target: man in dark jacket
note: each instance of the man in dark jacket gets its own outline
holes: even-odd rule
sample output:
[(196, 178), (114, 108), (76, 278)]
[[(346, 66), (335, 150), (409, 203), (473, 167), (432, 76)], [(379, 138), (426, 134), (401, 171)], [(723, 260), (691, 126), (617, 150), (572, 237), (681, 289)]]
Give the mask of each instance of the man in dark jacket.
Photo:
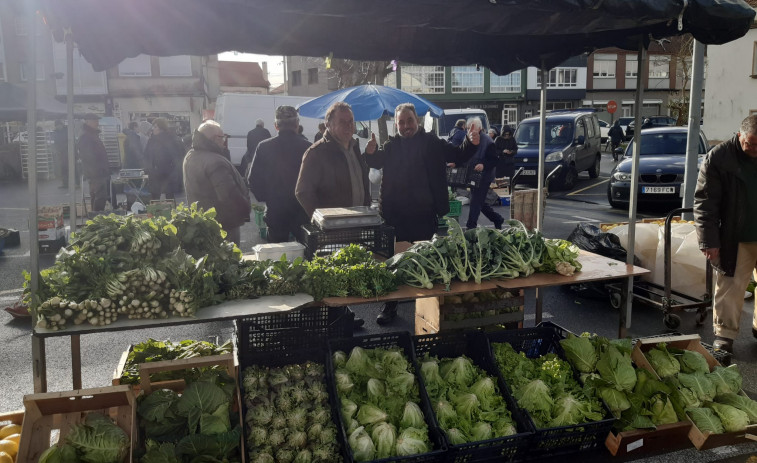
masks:
[(99, 116), (89, 113), (84, 116), (84, 123), (77, 144), (78, 156), (82, 163), (82, 174), (88, 180), (92, 211), (103, 211), (109, 195), (110, 172), (106, 148), (99, 137)]
[[(706, 257), (717, 271), (713, 309), (714, 347), (729, 352), (733, 351), (733, 340), (738, 337), (740, 319), (744, 301), (744, 292), (757, 266), (757, 214), (752, 213), (757, 209), (757, 115), (752, 115), (743, 120), (739, 131), (733, 138), (714, 147), (706, 156), (700, 167), (694, 199), (694, 214), (699, 246)], [(752, 333), (757, 338), (757, 318), (753, 312)]]
[(206, 121), (193, 133), (192, 148), (187, 154), (183, 163), (184, 185), (188, 203), (197, 202), (200, 207), (207, 210), (212, 207), (216, 210), (216, 219), (227, 233), (226, 240), (240, 245), (240, 227), (249, 219), (251, 207), (249, 192), (244, 180), (227, 157), (226, 138), (220, 125), (214, 121)]
[(124, 168), (129, 169), (142, 169), (146, 167), (143, 158), (143, 153), (140, 136), (137, 132), (138, 124), (135, 120), (128, 124), (128, 128), (123, 130), (123, 132), (126, 137), (124, 141)]
[(181, 165), (185, 153), (183, 145), (176, 135), (169, 129), (168, 122), (165, 118), (156, 118), (153, 122), (152, 134), (146, 146), (144, 154), (150, 166), (149, 173), (149, 179), (151, 198), (158, 201), (161, 197), (164, 193), (167, 199), (173, 199), (175, 195), (175, 185), (178, 165)]
[(249, 168), (256, 151), (257, 146), (264, 140), (271, 138), (271, 134), (264, 126), (264, 121), (261, 119), (256, 119), (256, 126), (247, 133), (247, 150), (243, 156), (240, 166), (240, 171), (245, 177), (249, 177)]
[[(408, 103), (399, 105), (395, 110), (395, 122), (398, 135), (391, 137), (380, 150), (374, 135), (367, 145), (364, 156), (367, 164), (371, 167), (383, 170), (380, 195), (380, 209), (385, 222), (395, 228), (395, 236), (398, 241), (417, 241), (431, 239), (437, 229), (438, 219), (449, 212), (449, 202), (446, 179), (446, 163), (463, 164), (473, 155), (479, 142), (478, 132), (463, 138), (462, 144), (458, 147), (440, 140), (436, 135), (427, 133), (418, 124), (418, 118), (414, 105)], [(376, 320), (380, 324), (388, 324), (396, 318), (397, 302), (386, 303)]]
[(68, 188), (69, 173), (68, 141), (68, 130), (61, 120), (55, 120), (55, 129), (53, 135), (53, 147), (56, 161), (59, 166), (59, 170), (61, 178), (61, 184), (58, 188)]
[(471, 193), (469, 214), (466, 225), (468, 229), (476, 228), (479, 216), (482, 212), (487, 218), (493, 222), (495, 227), (500, 230), (504, 222), (504, 218), (493, 210), (486, 202), (486, 196), (492, 182), (494, 181), (495, 171), (498, 161), (497, 151), (494, 142), (487, 134), (483, 132), (481, 119), (477, 118), (473, 118), (468, 121), (469, 129), (469, 133), (480, 133), (480, 142), (477, 150), (470, 162), (476, 172), (481, 172), (481, 180), (477, 185), (471, 186)]
[(495, 173), (496, 178), (509, 177), (511, 180), (514, 173), (514, 160), (517, 153), (518, 147), (513, 135), (513, 131), (509, 126), (505, 126), (502, 131), (502, 135), (495, 138), (494, 141), (498, 157), (498, 161)]
[(300, 234), (302, 225), (310, 220), (295, 196), (295, 189), (303, 156), (311, 144), (296, 133), (300, 118), (295, 108), (291, 106), (279, 106), (275, 113), (275, 128), (278, 132), (277, 136), (263, 141), (258, 145), (249, 170), (248, 183), (256, 199), (266, 203), (265, 221), (268, 226), (268, 241), (272, 243), (289, 241), (290, 232), (295, 238)]
[(613, 155), (613, 159), (617, 161), (618, 155), (614, 152), (619, 146), (621, 142), (624, 137), (624, 133), (623, 129), (620, 125), (619, 120), (616, 120), (613, 125), (608, 132), (608, 137), (610, 138), (612, 149)]
[(449, 137), (448, 141), (454, 146), (460, 146), (466, 138), (466, 119), (458, 119)]

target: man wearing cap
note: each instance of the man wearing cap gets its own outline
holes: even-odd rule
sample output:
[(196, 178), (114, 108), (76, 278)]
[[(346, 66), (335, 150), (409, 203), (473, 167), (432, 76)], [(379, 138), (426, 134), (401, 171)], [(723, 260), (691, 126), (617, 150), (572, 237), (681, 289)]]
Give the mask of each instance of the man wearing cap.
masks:
[(109, 195), (109, 188), (110, 172), (106, 148), (100, 138), (99, 117), (95, 114), (89, 113), (84, 116), (84, 122), (77, 144), (78, 156), (82, 163), (82, 173), (88, 182), (92, 211), (104, 211), (105, 203)]
[(216, 208), (216, 219), (227, 233), (226, 240), (240, 245), (240, 227), (249, 219), (251, 207), (249, 192), (244, 180), (228, 158), (228, 150), (225, 146), (226, 137), (221, 127), (217, 122), (210, 120), (201, 124), (194, 134), (192, 140), (192, 148), (187, 154), (183, 163), (184, 185), (188, 203), (197, 202), (202, 209)]
[(178, 175), (178, 168), (181, 164), (185, 153), (184, 146), (175, 134), (170, 130), (167, 119), (160, 117), (153, 120), (152, 134), (145, 149), (144, 155), (150, 167), (149, 172), (149, 179), (151, 198), (157, 200), (161, 199), (161, 194), (165, 194), (166, 199), (173, 199), (175, 195), (175, 188), (174, 184)]
[(308, 222), (308, 217), (295, 196), (295, 188), (304, 153), (310, 146), (309, 142), (297, 134), (299, 118), (296, 108), (289, 106), (279, 106), (275, 112), (275, 129), (279, 132), (276, 137), (264, 140), (258, 144), (249, 171), (248, 184), (256, 199), (266, 203), (265, 221), (268, 226), (268, 241), (273, 243), (290, 241), (289, 235), (298, 236), (301, 226)]

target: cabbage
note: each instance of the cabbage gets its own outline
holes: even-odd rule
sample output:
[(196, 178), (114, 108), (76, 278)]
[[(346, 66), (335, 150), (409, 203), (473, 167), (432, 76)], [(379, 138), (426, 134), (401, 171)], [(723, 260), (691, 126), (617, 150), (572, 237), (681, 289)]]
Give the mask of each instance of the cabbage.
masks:
[(467, 387), (474, 381), (477, 376), (476, 370), (470, 359), (464, 356), (460, 356), (451, 360), (444, 360), (440, 369), (442, 378), (447, 382), (462, 387)]
[(632, 391), (636, 383), (636, 373), (633, 367), (630, 356), (622, 354), (615, 346), (609, 345), (606, 351), (602, 353), (599, 359), (596, 363), (596, 368), (602, 378), (613, 384), (618, 391)]
[(554, 427), (574, 425), (590, 421), (595, 421), (603, 418), (603, 414), (594, 411), (589, 403), (580, 400), (571, 394), (566, 394), (555, 401), (552, 411), (553, 418), (549, 423), (549, 427)]
[(401, 432), (396, 442), (396, 456), (404, 456), (425, 453), (429, 452), (428, 437), (426, 431), (419, 429), (410, 427)]
[(492, 426), (488, 423), (479, 421), (472, 426), (471, 433), (471, 441), (479, 441), (488, 440), (492, 438)]
[(345, 364), (345, 368), (352, 373), (359, 373), (364, 372), (367, 368), (370, 362), (370, 360), (364, 349), (356, 345), (352, 350)]
[(396, 375), (400, 373), (407, 372), (409, 364), (403, 353), (396, 349), (386, 351), (381, 358), (380, 363), (384, 374), (388, 376)]
[(483, 377), (477, 381), (470, 387), (470, 391), (476, 396), (484, 407), (485, 408), (489, 408), (494, 400), (500, 398), (496, 385), (492, 379), (493, 378), (486, 376), (488, 377)]
[(492, 426), (494, 436), (498, 437), (502, 437), (517, 434), (517, 429), (514, 423), (509, 419), (504, 418), (494, 422)]
[(702, 354), (698, 352), (689, 350), (684, 350), (682, 355), (679, 358), (681, 372), (686, 373), (694, 373), (699, 372), (706, 373), (710, 372), (709, 364)]
[(396, 374), (395, 376), (387, 377), (386, 381), (388, 388), (392, 391), (387, 391), (388, 393), (393, 392), (402, 396), (406, 397), (411, 394), (415, 394), (415, 385), (416, 387), (415, 377), (411, 372), (406, 371)]
[(459, 418), (468, 422), (472, 422), (475, 416), (480, 410), (480, 403), (476, 395), (471, 393), (462, 393), (455, 396), (453, 400), (454, 406)]
[(678, 376), (678, 380), (680, 381), (681, 385), (690, 389), (697, 395), (698, 400), (703, 402), (713, 400), (716, 395), (716, 387), (710, 380), (708, 375), (701, 373), (691, 373), (693, 374), (680, 373)]
[(549, 413), (553, 406), (554, 402), (550, 394), (550, 389), (542, 380), (536, 379), (523, 386), (514, 392), (514, 394), (520, 406), (530, 412), (541, 411)]
[(376, 450), (374, 443), (369, 435), (368, 435), (363, 425), (355, 430), (349, 435), (348, 442), (352, 451), (354, 460), (359, 462), (375, 460)]
[(371, 434), (372, 439), (376, 447), (376, 458), (380, 459), (393, 456), (394, 448), (395, 450), (396, 434), (396, 430), (394, 426), (388, 423), (383, 423), (383, 422), (376, 425), (372, 431)]
[(620, 416), (622, 412), (630, 408), (631, 404), (626, 395), (626, 393), (619, 391), (617, 389), (609, 387), (602, 387), (598, 389), (599, 395), (605, 402), (616, 417)]
[(438, 389), (443, 386), (443, 381), (440, 375), (438, 362), (434, 360), (426, 360), (421, 363), (420, 371), (427, 391), (430, 396), (436, 396), (442, 392)]
[(342, 351), (336, 351), (333, 355), (332, 359), (334, 364), (334, 367), (337, 369), (344, 368), (346, 364), (346, 358), (347, 360), (346, 354)]
[(709, 374), (707, 376), (715, 386), (717, 395), (731, 393), (739, 393), (742, 387), (742, 377), (736, 365), (732, 365), (726, 368), (721, 366), (716, 366), (713, 371)]
[(293, 461), (293, 463), (311, 463), (313, 460), (312, 452), (310, 450), (306, 449), (301, 449), (295, 457)]
[(737, 432), (745, 430), (749, 423), (749, 419), (748, 414), (732, 406), (713, 402), (706, 405), (706, 406), (712, 409), (717, 415), (722, 423), (723, 427), (726, 432)]
[(646, 398), (650, 397), (656, 393), (661, 392), (668, 394), (672, 393), (672, 388), (668, 385), (658, 380), (654, 375), (654, 374), (642, 368), (638, 368), (636, 371), (637, 380), (633, 390), (634, 393)]
[(704, 433), (708, 432), (718, 434), (725, 432), (721, 421), (712, 409), (708, 408), (690, 408), (685, 411), (700, 431)]
[(383, 400), (386, 396), (386, 392), (385, 387), (382, 381), (374, 378), (370, 378), (367, 383), (367, 387), (368, 397), (373, 400), (377, 402)]
[(662, 378), (677, 375), (680, 371), (680, 364), (667, 349), (665, 343), (660, 343), (654, 348), (647, 352), (646, 357), (658, 375)]
[(446, 400), (441, 399), (435, 403), (435, 407), (434, 407), (437, 419), (440, 425), (445, 429), (457, 426), (458, 422), (458, 417), (454, 407)]
[(348, 435), (350, 434), (359, 427), (360, 427), (360, 423), (355, 419), (351, 419), (347, 421), (346, 432)]
[(658, 394), (653, 400), (649, 409), (652, 413), (651, 418), (654, 424), (659, 426), (660, 425), (669, 424), (678, 422), (678, 417), (668, 397), (662, 394)]
[(80, 456), (79, 461), (86, 463), (120, 463), (125, 457), (129, 450), (130, 440), (126, 432), (102, 415), (91, 413), (85, 418), (85, 422), (73, 426), (66, 438), (66, 443), (73, 447)]
[(359, 423), (364, 426), (365, 425), (386, 421), (388, 417), (387, 413), (381, 409), (369, 403), (366, 403), (359, 407), (356, 417)]
[(729, 405), (747, 413), (751, 424), (757, 423), (757, 402), (748, 397), (733, 393), (728, 393), (726, 394), (718, 395), (715, 400), (719, 403)]
[(594, 347), (590, 339), (585, 337), (578, 337), (569, 333), (568, 338), (559, 341), (564, 350), (568, 361), (580, 372), (585, 373), (590, 373), (594, 371), (598, 358)]
[(411, 427), (420, 428), (426, 426), (423, 413), (418, 405), (414, 402), (408, 401), (405, 405), (402, 417), (400, 421), (400, 427), (403, 428)]
[(341, 411), (343, 419), (347, 422), (354, 416), (358, 409), (358, 405), (354, 402), (346, 398), (341, 398)]
[(458, 445), (465, 444), (471, 440), (466, 436), (464, 432), (457, 428), (452, 427), (446, 430), (447, 435), (449, 442), (453, 445)]

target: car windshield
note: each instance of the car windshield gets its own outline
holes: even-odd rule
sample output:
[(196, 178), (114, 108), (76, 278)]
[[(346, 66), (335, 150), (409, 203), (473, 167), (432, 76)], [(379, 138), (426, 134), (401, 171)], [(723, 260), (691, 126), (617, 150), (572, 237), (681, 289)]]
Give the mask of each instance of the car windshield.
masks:
[[(554, 122), (546, 121), (546, 146), (565, 146), (571, 143), (573, 139), (573, 123), (569, 121), (564, 121)], [(516, 142), (520, 146), (539, 145), (539, 133), (538, 135), (539, 124), (538, 120), (533, 122), (525, 122), (518, 126), (515, 135)]]
[[(646, 133), (642, 132), (641, 143), (641, 150), (640, 155), (685, 155), (687, 147), (687, 133), (683, 132), (669, 133), (670, 132), (654, 133)], [(633, 151), (634, 142), (632, 140), (627, 149), (626, 153), (629, 157)], [(704, 153), (702, 145), (700, 140), (699, 152)]]
[(455, 127), (456, 123), (459, 119), (465, 119), (467, 127), (467, 121), (472, 118), (477, 117), (482, 120), (483, 129), (485, 132), (489, 129), (485, 116), (478, 114), (444, 114), (438, 119), (439, 129), (439, 134), (447, 134), (451, 136), (453, 128)]

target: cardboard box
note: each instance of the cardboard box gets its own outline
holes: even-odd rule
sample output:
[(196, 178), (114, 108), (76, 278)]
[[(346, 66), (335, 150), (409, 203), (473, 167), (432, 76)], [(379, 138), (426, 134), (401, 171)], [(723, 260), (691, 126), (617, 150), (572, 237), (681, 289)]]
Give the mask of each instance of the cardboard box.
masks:
[(37, 218), (38, 226), (38, 230), (43, 230), (62, 227), (64, 226), (63, 217), (63, 205), (59, 206), (47, 206), (38, 208)]
[(59, 227), (41, 230), (43, 229), (38, 230), (38, 239), (40, 242), (45, 241), (55, 241), (65, 237), (65, 227)]
[[(702, 346), (699, 335), (685, 335), (681, 336), (642, 338), (636, 343), (632, 352), (632, 360), (636, 363), (637, 367), (644, 368), (653, 373), (659, 378), (659, 376), (647, 359), (644, 354), (663, 341), (669, 347), (686, 350), (696, 351), (703, 355), (707, 362), (711, 371), (717, 366), (721, 366), (719, 362)], [(705, 450), (727, 445), (731, 445), (753, 441), (757, 435), (757, 424), (747, 426), (746, 430), (738, 432), (728, 432), (717, 434), (701, 432), (689, 418), (690, 426), (688, 434), (688, 438), (698, 450)], [(740, 394), (747, 396), (742, 390)]]
[(615, 433), (611, 431), (605, 441), (605, 445), (613, 456), (636, 456), (674, 451), (692, 446), (688, 436), (691, 426), (690, 422), (686, 421), (658, 426), (655, 430), (634, 430)]
[[(524, 315), (523, 308), (524, 299), (522, 290), (508, 290), (518, 295), (502, 299), (478, 303), (446, 304), (443, 297), (420, 298), (415, 301), (416, 334), (428, 334), (450, 329), (466, 329), (514, 323), (522, 324)], [(517, 307), (516, 311), (505, 313), (497, 313), (501, 308)]]
[(74, 425), (82, 422), (88, 413), (97, 412), (109, 417), (125, 432), (132, 442), (127, 461), (132, 461), (134, 444), (137, 439), (136, 426), (136, 400), (133, 391), (127, 386), (108, 387), (27, 395), (23, 399), (26, 412), (24, 417), (17, 459), (18, 462), (36, 462), (42, 453), (50, 447), (52, 438), (57, 435), (57, 441), (61, 441), (71, 430)]

